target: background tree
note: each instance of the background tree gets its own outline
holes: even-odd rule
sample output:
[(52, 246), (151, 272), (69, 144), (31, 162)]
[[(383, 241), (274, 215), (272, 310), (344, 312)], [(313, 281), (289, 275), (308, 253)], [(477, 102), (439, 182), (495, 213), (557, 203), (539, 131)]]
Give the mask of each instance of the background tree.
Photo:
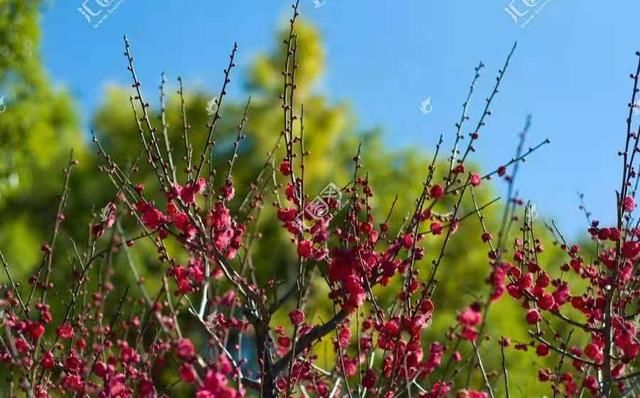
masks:
[(54, 89), (44, 70), (39, 51), (40, 27), (40, 0), (1, 0), (0, 8), (0, 99), (4, 104), (0, 106), (0, 185), (0, 217), (2, 224), (0, 231), (0, 245), (15, 261), (18, 270), (24, 270), (35, 263), (38, 257), (38, 250), (53, 217), (51, 205), (60, 189), (60, 180), (56, 178), (41, 178), (55, 170), (57, 176), (69, 155), (70, 148), (76, 147), (76, 157), (84, 159), (84, 141), (79, 127), (72, 100), (66, 91)]

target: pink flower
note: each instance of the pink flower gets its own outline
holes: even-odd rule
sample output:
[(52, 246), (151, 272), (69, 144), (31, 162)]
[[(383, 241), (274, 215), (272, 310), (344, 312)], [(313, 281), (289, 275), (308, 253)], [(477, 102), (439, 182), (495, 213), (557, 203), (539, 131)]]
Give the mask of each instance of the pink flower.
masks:
[(362, 379), (362, 386), (365, 388), (371, 389), (375, 386), (377, 378), (375, 371), (372, 369), (367, 369)]
[(179, 376), (181, 380), (187, 383), (191, 384), (195, 382), (197, 376), (194, 368), (191, 364), (187, 363), (183, 363), (178, 370)]
[(294, 208), (280, 208), (279, 210), (278, 208), (277, 216), (280, 221), (285, 222), (291, 222), (295, 220), (297, 216), (297, 210)]
[(289, 337), (283, 336), (281, 336), (277, 338), (278, 345), (283, 348), (287, 348), (288, 349), (291, 345), (291, 340)]
[(187, 241), (191, 240), (195, 236), (196, 232), (196, 228), (191, 222), (187, 214), (183, 212), (177, 212), (173, 217), (173, 222), (176, 227), (177, 228), (182, 231)]
[(56, 332), (58, 337), (62, 338), (63, 339), (70, 339), (74, 336), (74, 332), (73, 328), (70, 324), (66, 323), (59, 326)]
[(28, 331), (29, 335), (33, 340), (37, 340), (38, 339), (43, 335), (45, 331), (45, 327), (41, 324), (36, 322), (29, 324)]
[(539, 344), (536, 348), (536, 354), (539, 356), (544, 357), (548, 355), (550, 350), (548, 346), (544, 344)]
[(176, 353), (179, 358), (183, 360), (191, 360), (195, 355), (195, 349), (193, 344), (189, 338), (183, 338), (177, 342), (176, 347)]
[(538, 301), (539, 307), (543, 310), (550, 310), (555, 305), (555, 301), (554, 296), (547, 292), (544, 292)]
[(49, 351), (45, 352), (45, 354), (44, 352), (40, 361), (40, 365), (45, 369), (52, 369), (54, 365), (54, 358), (53, 354)]
[(207, 185), (206, 180), (201, 176), (198, 180), (192, 183), (188, 183), (183, 187), (177, 187), (177, 190), (181, 199), (188, 204), (194, 203), (196, 195), (203, 193)]
[(530, 324), (534, 324), (540, 321), (541, 320), (541, 316), (538, 310), (534, 309), (531, 309), (527, 312), (526, 317), (526, 321)]
[(462, 325), (467, 326), (475, 326), (481, 323), (482, 319), (482, 315), (481, 313), (470, 308), (467, 308), (461, 312), (458, 316), (458, 320)]
[(431, 198), (436, 199), (438, 199), (444, 196), (444, 189), (441, 185), (437, 184), (436, 184), (432, 186), (430, 190), (430, 194)]
[(432, 222), (430, 226), (430, 230), (433, 235), (437, 235), (441, 234), (443, 229), (442, 225), (438, 222)]
[(108, 371), (107, 366), (103, 361), (99, 360), (93, 365), (93, 372), (99, 377), (104, 378)]
[(313, 250), (313, 246), (311, 241), (305, 239), (305, 240), (300, 241), (298, 244), (298, 254), (300, 257), (307, 258), (311, 257)]
[(165, 215), (152, 205), (146, 202), (138, 202), (136, 205), (137, 210), (142, 214), (142, 224), (151, 229), (156, 229), (162, 225), (166, 223), (166, 219)]
[(635, 202), (633, 198), (629, 196), (628, 196), (626, 197), (625, 197), (622, 204), (623, 210), (627, 212), (631, 212), (635, 209), (636, 205)]
[(287, 160), (285, 160), (280, 163), (279, 168), (280, 172), (285, 176), (289, 176), (292, 172), (292, 170), (291, 163)]
[(398, 336), (400, 333), (400, 327), (397, 321), (395, 320), (390, 320), (385, 323), (383, 327), (383, 332), (389, 336)]
[(84, 384), (84, 383), (80, 376), (78, 375), (71, 374), (63, 378), (62, 383), (64, 389), (68, 391), (81, 392), (83, 388)]
[(222, 189), (222, 196), (226, 201), (232, 200), (235, 195), (235, 190), (233, 186), (233, 184), (231, 180), (227, 180), (225, 184)]
[(480, 185), (481, 181), (481, 176), (477, 173), (470, 173), (469, 180), (469, 181), (472, 186), (476, 186)]
[(303, 323), (305, 318), (305, 315), (303, 311), (299, 309), (294, 310), (289, 313), (290, 320), (293, 325), (299, 325)]

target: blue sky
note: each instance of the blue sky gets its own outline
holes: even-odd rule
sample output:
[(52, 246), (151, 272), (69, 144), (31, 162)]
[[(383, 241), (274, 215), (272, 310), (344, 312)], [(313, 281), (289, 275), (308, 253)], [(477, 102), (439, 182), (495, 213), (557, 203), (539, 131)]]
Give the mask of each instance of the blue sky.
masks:
[[(518, 186), (521, 195), (537, 204), (539, 214), (556, 219), (564, 231), (572, 235), (587, 225), (578, 208), (577, 191), (581, 191), (595, 218), (613, 220), (615, 195), (620, 173), (620, 162), (616, 154), (623, 143), (628, 99), (632, 88), (629, 74), (636, 65), (635, 51), (640, 48), (640, 38), (635, 31), (640, 5), (637, 1), (621, 0), (614, 3), (589, 0), (574, 2), (555, 0), (512, 0), (514, 10), (536, 16), (524, 29), (505, 12), (510, 0), (473, 1), (469, 0), (315, 0), (325, 3), (316, 9), (312, 0), (301, 0), (302, 15), (316, 24), (323, 35), (328, 57), (327, 71), (319, 88), (336, 101), (349, 100), (362, 128), (381, 126), (390, 145), (432, 149), (440, 132), (450, 140), (475, 66), (481, 60), (486, 64), (471, 113), (477, 116), (511, 45), (517, 40), (519, 45), (474, 157), (486, 169), (500, 165), (511, 157), (527, 113), (533, 116), (530, 145), (549, 137), (552, 143), (533, 155), (521, 170)], [(162, 70), (171, 78), (182, 75), (190, 84), (217, 90), (231, 44), (236, 40), (240, 47), (240, 66), (246, 66), (257, 52), (272, 48), (274, 31), (289, 15), (289, 1), (124, 0), (96, 30), (77, 12), (83, 0), (51, 1), (44, 11), (42, 51), (47, 68), (56, 83), (67, 88), (74, 95), (82, 112), (89, 115), (100, 102), (106, 83), (128, 84), (122, 49), (122, 35), (126, 33), (133, 43), (139, 72), (147, 87), (155, 89)], [(420, 103), (430, 96), (434, 110), (427, 115), (420, 113)], [(526, 3), (538, 5), (527, 10)]]

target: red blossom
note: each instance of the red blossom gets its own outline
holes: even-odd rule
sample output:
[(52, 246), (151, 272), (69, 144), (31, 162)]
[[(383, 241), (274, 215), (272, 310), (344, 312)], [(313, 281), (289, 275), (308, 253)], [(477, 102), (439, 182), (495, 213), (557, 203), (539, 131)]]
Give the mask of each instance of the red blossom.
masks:
[(57, 335), (62, 339), (69, 339), (73, 338), (74, 334), (74, 332), (73, 328), (70, 324), (66, 323), (61, 325), (57, 328)]
[(624, 198), (622, 205), (624, 211), (629, 212), (633, 212), (636, 206), (635, 202), (633, 197), (628, 196)]
[(82, 379), (79, 375), (71, 374), (64, 377), (62, 381), (62, 384), (65, 390), (70, 391), (77, 392), (77, 393), (81, 392), (84, 386), (84, 383)]
[(298, 255), (303, 258), (310, 258), (313, 252), (313, 245), (311, 241), (307, 240), (301, 240), (298, 244)]
[(538, 310), (534, 309), (531, 309), (527, 312), (526, 317), (526, 321), (530, 324), (534, 324), (540, 321), (541, 320), (541, 316)]
[(45, 331), (45, 327), (42, 324), (35, 322), (30, 324), (28, 327), (28, 331), (29, 335), (33, 340), (37, 340), (43, 335)]
[(290, 320), (293, 325), (300, 325), (304, 322), (305, 316), (304, 312), (300, 309), (296, 309), (296, 310), (290, 312), (289, 315)]
[(231, 180), (227, 180), (227, 181), (221, 190), (222, 192), (222, 197), (227, 201), (229, 201), (233, 199), (235, 195), (235, 190), (233, 186), (233, 184)]
[(53, 368), (55, 363), (54, 356), (51, 352), (47, 351), (47, 352), (43, 353), (42, 358), (41, 356), (40, 364), (43, 368), (48, 370)]
[(288, 176), (292, 173), (292, 169), (291, 164), (288, 160), (285, 160), (280, 163), (279, 168), (280, 171), (283, 175)]
[(186, 383), (194, 383), (196, 380), (197, 376), (196, 372), (194, 368), (191, 364), (187, 363), (183, 363), (180, 367), (178, 371), (181, 380), (185, 382)]
[(430, 226), (430, 230), (432, 234), (437, 235), (441, 234), (443, 229), (442, 225), (438, 222), (433, 222)]
[(554, 297), (551, 293), (544, 292), (541, 296), (538, 302), (539, 306), (542, 310), (549, 310), (553, 308), (555, 303)]
[(430, 196), (434, 199), (438, 199), (442, 197), (443, 197), (445, 192), (443, 187), (441, 186), (442, 185), (436, 184), (432, 186), (430, 190)]
[(482, 322), (482, 314), (479, 312), (471, 308), (467, 308), (461, 312), (458, 316), (458, 321), (462, 324), (466, 326), (476, 326)]
[(479, 173), (470, 173), (469, 178), (469, 183), (473, 186), (477, 186), (481, 184), (482, 179)]
[(191, 182), (182, 187), (179, 186), (175, 187), (176, 192), (180, 198), (184, 203), (189, 204), (194, 203), (196, 195), (203, 193), (207, 185), (206, 181), (203, 177), (199, 177), (195, 182)]
[(167, 222), (166, 216), (156, 208), (152, 205), (146, 202), (138, 202), (136, 205), (137, 210), (142, 214), (142, 221), (143, 225), (153, 230), (157, 229), (159, 227)]
[(179, 358), (183, 360), (191, 360), (195, 355), (195, 349), (193, 344), (189, 338), (183, 338), (176, 343), (176, 353)]
[(536, 348), (536, 354), (539, 356), (544, 357), (548, 355), (550, 350), (548, 346), (545, 344), (539, 344)]

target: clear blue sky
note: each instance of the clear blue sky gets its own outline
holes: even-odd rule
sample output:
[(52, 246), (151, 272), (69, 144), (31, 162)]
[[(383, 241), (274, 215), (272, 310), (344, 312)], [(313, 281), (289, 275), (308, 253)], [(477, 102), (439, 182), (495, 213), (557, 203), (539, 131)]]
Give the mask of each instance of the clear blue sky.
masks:
[[(550, 1), (524, 29), (517, 25), (504, 10), (509, 1), (433, 0), (327, 0), (322, 7), (316, 8), (311, 0), (302, 0), (302, 15), (320, 27), (327, 49), (328, 67), (320, 89), (336, 100), (350, 100), (361, 127), (382, 126), (390, 145), (431, 149), (440, 132), (450, 139), (475, 65), (481, 60), (486, 64), (473, 111), (476, 116), (512, 43), (517, 40), (519, 45), (475, 157), (485, 168), (495, 167), (511, 157), (526, 114), (533, 114), (530, 144), (548, 137), (553, 143), (534, 155), (522, 169), (518, 186), (522, 195), (536, 203), (540, 214), (556, 219), (567, 234), (574, 234), (586, 224), (578, 209), (577, 190), (582, 191), (595, 217), (611, 221), (620, 171), (617, 151), (622, 145), (630, 86), (629, 74), (635, 66), (634, 52), (640, 48), (640, 38), (636, 29), (640, 6), (639, 1)], [(255, 53), (272, 47), (274, 30), (289, 14), (289, 1), (125, 0), (98, 29), (92, 28), (77, 10), (81, 0), (51, 1), (44, 13), (43, 51), (45, 62), (55, 82), (70, 89), (87, 115), (97, 107), (107, 83), (128, 83), (122, 50), (122, 34), (126, 33), (132, 40), (141, 77), (149, 89), (155, 89), (161, 70), (174, 79), (179, 73), (192, 83), (217, 90), (230, 45), (237, 40), (240, 47), (240, 66), (247, 66)], [(431, 96), (434, 110), (425, 116), (420, 111), (420, 101)], [(523, 0), (513, 1), (515, 8), (524, 10)]]

